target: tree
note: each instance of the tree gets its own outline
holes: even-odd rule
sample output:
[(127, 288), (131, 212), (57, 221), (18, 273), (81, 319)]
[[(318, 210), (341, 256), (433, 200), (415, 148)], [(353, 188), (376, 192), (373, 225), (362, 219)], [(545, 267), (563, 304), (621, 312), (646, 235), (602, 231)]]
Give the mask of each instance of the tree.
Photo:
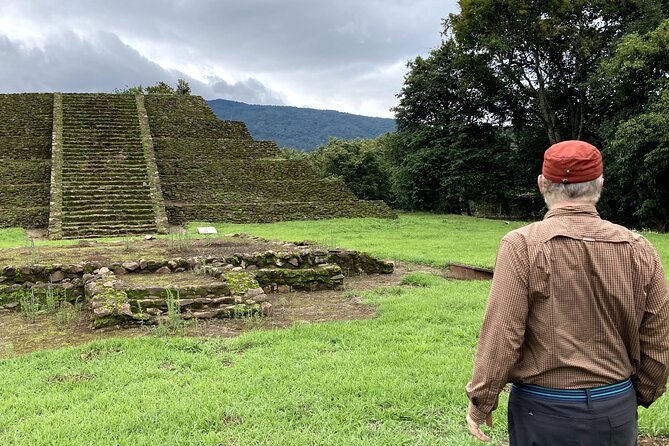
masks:
[(627, 225), (665, 232), (669, 230), (669, 88), (665, 88), (659, 99), (648, 107), (647, 111), (624, 122), (619, 127), (605, 154), (606, 178), (606, 192), (610, 210), (616, 220)]
[[(565, 139), (587, 139), (607, 152), (607, 146), (615, 137), (622, 142), (634, 129), (647, 128), (659, 142), (658, 128), (650, 124), (659, 120), (657, 109), (650, 107), (669, 81), (669, 58), (667, 54), (668, 24), (662, 21), (669, 11), (667, 0), (628, 0), (621, 2), (598, 0), (460, 0), (461, 12), (450, 16), (444, 23), (444, 42), (426, 58), (419, 57), (409, 63), (396, 114), (399, 132), (390, 140), (387, 152), (392, 163), (392, 183), (398, 205), (406, 208), (455, 212), (471, 212), (471, 202), (496, 200), (503, 206), (536, 190), (535, 176), (540, 170), (543, 151), (550, 145)], [(635, 185), (647, 189), (644, 193), (660, 193), (648, 187), (661, 187), (659, 182), (650, 180)], [(622, 169), (611, 169), (607, 175), (607, 184), (616, 185), (614, 176), (624, 174)], [(621, 142), (617, 151), (609, 154), (612, 159), (626, 153)], [(651, 113), (640, 121), (627, 122), (639, 113)], [(622, 122), (627, 124), (625, 132), (617, 133)], [(605, 199), (616, 210), (619, 204)], [(646, 149), (638, 148), (635, 153), (645, 153)]]
[(665, 20), (655, 29), (646, 33), (631, 32), (622, 38), (611, 56), (600, 67), (601, 78), (600, 93), (601, 100), (608, 102), (608, 114), (600, 129), (601, 137), (608, 142), (604, 150), (606, 187), (602, 199), (602, 213), (606, 217), (633, 227), (641, 227), (665, 232), (669, 230), (669, 144), (669, 20)]
[[(408, 64), (410, 70), (399, 95), (400, 103), (395, 109), (399, 132), (387, 141), (387, 153), (392, 166), (392, 186), (397, 206), (408, 209), (463, 213), (472, 213), (473, 202), (495, 201), (507, 209), (510, 202), (525, 189), (526, 179), (520, 177), (518, 143), (513, 144), (513, 134), (503, 125), (505, 120), (503, 105), (513, 103), (489, 69), (487, 56), (466, 53), (454, 39), (447, 39), (426, 58), (419, 57)], [(521, 107), (515, 106), (512, 111), (519, 122), (529, 122)]]
[(178, 79), (176, 88), (171, 87), (170, 85), (163, 81), (159, 81), (153, 86), (149, 86), (145, 88), (140, 85), (130, 87), (126, 85), (125, 89), (115, 89), (114, 94), (152, 94), (175, 95), (191, 95), (191, 90), (190, 85), (183, 79)]
[(383, 200), (389, 203), (393, 201), (390, 188), (390, 169), (384, 154), (384, 141), (386, 137), (383, 136), (373, 140), (369, 139), (341, 140), (332, 137), (329, 142), (316, 148), (309, 156), (309, 162), (321, 176), (338, 178), (342, 179), (356, 196), (361, 199), (372, 200)]
[[(616, 2), (600, 0), (568, 0), (544, 1), (520, 0), (461, 0), (461, 14), (452, 14), (447, 22), (447, 29), (462, 46), (463, 51), (472, 54), (481, 54), (489, 56), (489, 67), (495, 77), (515, 100), (515, 104), (521, 104), (543, 122), (550, 144), (566, 139), (590, 139), (602, 113), (593, 104), (593, 84), (599, 63), (610, 54), (613, 43), (630, 29), (653, 27), (658, 23), (648, 23), (651, 12), (663, 11), (662, 1), (647, 0)], [(513, 110), (513, 104), (509, 104), (508, 109)]]
[(155, 86), (150, 86), (146, 87), (146, 94), (153, 94), (174, 95), (176, 90), (166, 83), (162, 81), (155, 83)]
[(187, 96), (191, 94), (191, 88), (187, 81), (183, 79), (178, 79), (175, 94), (179, 95), (183, 95)]
[(140, 85), (135, 86), (131, 87), (127, 85), (122, 89), (117, 89), (119, 88), (114, 89), (114, 94), (128, 94), (132, 95), (139, 94), (144, 94), (144, 90), (142, 86)]
[(644, 111), (651, 102), (656, 101), (669, 82), (669, 20), (663, 20), (657, 28), (646, 33), (631, 32), (621, 38), (611, 56), (603, 60), (598, 70), (595, 88), (595, 97), (605, 114), (600, 129), (600, 138), (607, 141), (613, 138), (619, 124)]

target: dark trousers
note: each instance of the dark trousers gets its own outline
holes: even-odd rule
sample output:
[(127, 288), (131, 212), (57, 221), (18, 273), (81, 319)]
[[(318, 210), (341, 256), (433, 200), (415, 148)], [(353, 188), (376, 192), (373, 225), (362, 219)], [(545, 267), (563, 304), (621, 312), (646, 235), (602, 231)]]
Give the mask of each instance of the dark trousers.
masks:
[(514, 388), (510, 393), (508, 412), (508, 426), (511, 446), (632, 446), (637, 444), (638, 431), (636, 394), (633, 389), (627, 392), (607, 399), (565, 402), (546, 399), (522, 392)]

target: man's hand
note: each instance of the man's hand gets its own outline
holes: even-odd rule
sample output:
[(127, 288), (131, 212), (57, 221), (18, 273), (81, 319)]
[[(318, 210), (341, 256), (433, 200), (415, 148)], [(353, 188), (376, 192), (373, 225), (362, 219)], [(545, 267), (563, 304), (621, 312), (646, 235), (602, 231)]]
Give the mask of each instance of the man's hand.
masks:
[[(486, 442), (490, 441), (490, 437), (486, 435), (481, 431), (480, 426), (467, 414), (466, 420), (470, 433), (474, 436), (481, 441)], [(492, 422), (492, 414), (488, 414), (486, 418), (485, 423), (487, 426), (492, 427), (493, 423)]]

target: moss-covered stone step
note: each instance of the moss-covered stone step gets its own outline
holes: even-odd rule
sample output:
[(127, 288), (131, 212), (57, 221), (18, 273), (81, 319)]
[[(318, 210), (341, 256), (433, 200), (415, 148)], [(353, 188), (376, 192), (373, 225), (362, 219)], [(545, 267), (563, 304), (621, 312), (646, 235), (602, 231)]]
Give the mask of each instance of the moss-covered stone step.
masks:
[(214, 158), (235, 159), (283, 158), (281, 152), (273, 141), (250, 141), (246, 139), (214, 138), (154, 138), (156, 156), (164, 161), (187, 160), (193, 158), (193, 154), (197, 154), (196, 159)]
[(63, 117), (63, 124), (69, 129), (79, 129), (102, 130), (115, 129), (123, 131), (132, 131), (138, 123), (136, 114), (136, 110), (131, 110), (131, 114), (125, 115), (118, 111), (106, 114), (98, 113), (74, 116), (65, 114)]
[(105, 227), (108, 225), (116, 225), (124, 222), (131, 218), (134, 222), (134, 226), (141, 225), (148, 225), (155, 229), (155, 222), (152, 213), (146, 214), (133, 213), (105, 214), (76, 214), (69, 213), (62, 221), (63, 225), (76, 226), (80, 226), (85, 224), (89, 224), (93, 226), (97, 229)]
[(20, 160), (37, 159), (50, 159), (51, 155), (51, 136), (35, 137), (30, 137), (2, 136), (0, 139), (0, 159)]
[(147, 186), (145, 181), (126, 176), (111, 177), (103, 176), (97, 178), (91, 177), (86, 179), (73, 175), (71, 179), (69, 179), (67, 187), (63, 187), (63, 191), (74, 192), (82, 192), (91, 190), (110, 189), (124, 190), (124, 189), (141, 191), (142, 192), (146, 191)]
[(121, 155), (111, 155), (107, 157), (99, 157), (101, 156), (91, 154), (90, 156), (82, 155), (77, 159), (69, 158), (65, 158), (63, 162), (67, 165), (62, 169), (69, 170), (75, 170), (81, 168), (85, 168), (108, 169), (113, 167), (115, 171), (130, 169), (140, 170), (145, 168), (144, 163), (145, 161), (143, 157), (129, 157)]
[(68, 200), (78, 201), (82, 204), (89, 202), (102, 202), (107, 201), (117, 203), (120, 199), (125, 202), (132, 203), (149, 203), (148, 192), (147, 186), (124, 186), (120, 185), (115, 187), (111, 185), (106, 186), (92, 187), (83, 187), (75, 189), (69, 189), (63, 192), (62, 196)]
[(197, 183), (193, 182), (189, 183), (183, 182), (179, 183), (165, 182), (163, 186), (163, 195), (165, 200), (192, 203), (242, 203), (246, 201), (279, 202), (294, 202), (328, 200), (340, 200), (344, 199), (357, 200), (355, 196), (342, 181), (312, 180), (293, 180), (289, 182), (270, 180), (248, 180), (236, 182), (223, 179), (217, 182), (216, 187), (203, 188)]
[(49, 215), (49, 206), (23, 207), (14, 207), (0, 208), (0, 227), (16, 227), (33, 228), (46, 227)]
[(322, 202), (262, 203), (262, 207), (255, 203), (239, 203), (232, 205), (210, 204), (177, 204), (166, 201), (165, 205), (169, 220), (173, 224), (181, 224), (191, 221), (227, 221), (233, 223), (271, 222), (294, 220), (309, 220), (327, 218), (350, 218), (363, 217), (396, 218), (396, 214), (383, 201), (341, 200), (340, 201)]
[(229, 121), (219, 121), (203, 99), (197, 96), (169, 96), (147, 95), (144, 100), (153, 136), (180, 137), (198, 137), (205, 136), (211, 138), (233, 138), (252, 139), (244, 123)]
[(76, 162), (82, 157), (93, 157), (102, 160), (112, 157), (129, 156), (139, 156), (134, 150), (136, 142), (126, 142), (122, 144), (112, 145), (96, 146), (92, 144), (88, 144), (74, 147), (65, 145), (63, 147), (65, 148), (64, 159), (70, 160)]
[(90, 204), (74, 203), (76, 202), (63, 203), (66, 205), (77, 205), (71, 206), (68, 213), (64, 218), (68, 220), (91, 216), (110, 219), (111, 220), (122, 220), (124, 216), (135, 217), (148, 216), (150, 220), (153, 218), (152, 211), (152, 207), (148, 206), (139, 207), (136, 205), (126, 205), (125, 202), (120, 201), (116, 203), (101, 203), (97, 206)]
[(64, 135), (70, 136), (74, 134), (74, 131), (78, 135), (83, 139), (105, 139), (107, 135), (116, 134), (122, 134), (128, 139), (140, 138), (139, 133), (134, 131), (129, 131), (121, 132), (114, 130), (92, 129), (83, 129), (72, 129), (69, 131), (64, 131)]
[(49, 183), (40, 183), (42, 184), (12, 185), (0, 187), (0, 208), (26, 206), (30, 207), (41, 206), (49, 206)]
[(306, 163), (299, 160), (207, 160), (200, 162), (182, 162), (168, 163), (163, 160), (158, 159), (157, 164), (162, 177), (166, 178), (166, 181), (194, 181), (204, 178), (226, 178), (234, 181), (247, 180), (253, 178), (267, 180), (272, 179), (289, 181), (293, 179), (314, 180), (320, 179)]
[(88, 153), (82, 152), (78, 160), (72, 160), (63, 166), (63, 170), (72, 170), (84, 167), (88, 167), (100, 169), (106, 169), (115, 166), (115, 170), (123, 169), (134, 170), (146, 169), (143, 163), (143, 158), (137, 157), (129, 159), (121, 154), (111, 156), (104, 158), (98, 158), (92, 153)]
[(135, 180), (124, 181), (121, 177), (117, 181), (113, 179), (107, 182), (94, 182), (91, 178), (90, 182), (77, 178), (69, 182), (67, 188), (63, 188), (63, 193), (70, 196), (75, 195), (86, 195), (87, 193), (94, 194), (99, 193), (102, 195), (111, 195), (115, 194), (135, 197), (144, 196), (148, 199), (149, 188), (147, 184), (143, 182), (138, 182)]
[(135, 141), (135, 135), (126, 135), (114, 133), (107, 136), (103, 141), (98, 138), (79, 135), (65, 136), (64, 134), (63, 140), (65, 144), (103, 144), (101, 145), (110, 144), (115, 145), (119, 143), (130, 141)]
[(0, 180), (2, 185), (32, 184), (47, 181), (50, 177), (51, 164), (49, 160), (4, 160), (0, 165)]
[(114, 214), (98, 215), (92, 214), (87, 217), (85, 214), (73, 215), (63, 217), (63, 227), (83, 229), (89, 229), (92, 231), (103, 228), (120, 229), (127, 227), (143, 227), (148, 226), (155, 227), (155, 221), (149, 216), (144, 216), (133, 218), (129, 221), (121, 218)]
[(129, 160), (120, 158), (116, 159), (110, 158), (106, 160), (98, 160), (93, 158), (69, 163), (63, 167), (63, 172), (71, 171), (75, 171), (83, 169), (91, 171), (96, 170), (97, 172), (108, 170), (118, 174), (122, 172), (135, 172), (139, 173), (146, 170), (144, 166), (139, 163), (138, 160)]
[(87, 220), (108, 221), (122, 221), (126, 218), (132, 219), (136, 224), (142, 219), (148, 219), (148, 221), (153, 221), (153, 215), (151, 210), (141, 209), (125, 209), (122, 203), (118, 203), (118, 206), (123, 206), (122, 210), (116, 209), (112, 206), (101, 206), (97, 208), (83, 209), (76, 208), (76, 210), (68, 209), (69, 212), (63, 217), (63, 221), (70, 221), (70, 222)]
[[(82, 207), (68, 203), (64, 203), (64, 215), (62, 219), (63, 222), (71, 222), (75, 223), (87, 221), (89, 222), (98, 221), (124, 221), (124, 219), (131, 219), (136, 223), (141, 220), (154, 221), (153, 210), (151, 209), (126, 208), (125, 203), (120, 202), (118, 203), (109, 203), (95, 207), (92, 206)], [(124, 211), (118, 211), (119, 207)]]
[(128, 222), (124, 224), (117, 222), (102, 222), (96, 227), (91, 227), (90, 225), (68, 224), (63, 223), (63, 232), (82, 234), (108, 234), (112, 233), (117, 234), (123, 234), (126, 230), (130, 230), (146, 232), (155, 232), (155, 224), (150, 224), (141, 220), (141, 222)]
[(130, 210), (147, 209), (151, 208), (151, 203), (144, 200), (138, 199), (131, 197), (124, 197), (123, 200), (117, 200), (112, 197), (100, 196), (102, 197), (83, 197), (79, 198), (75, 197), (68, 197), (68, 201), (64, 204), (68, 204), (76, 201), (76, 208), (80, 211), (87, 211), (92, 209), (107, 208), (111, 208), (113, 209), (119, 206), (123, 206), (124, 209)]
[(100, 135), (117, 135), (117, 137), (125, 137), (134, 136), (138, 133), (136, 127), (137, 123), (133, 120), (123, 121), (116, 121), (112, 123), (104, 125), (93, 125), (94, 119), (89, 122), (84, 121), (72, 122), (68, 123), (68, 120), (64, 119), (64, 134), (70, 138), (76, 135), (78, 135), (83, 138)]
[(27, 93), (29, 94), (0, 94), (0, 136), (15, 137), (42, 137), (50, 136), (52, 130), (53, 108), (53, 94)]
[(105, 186), (89, 187), (83, 187), (76, 189), (67, 189), (62, 196), (72, 200), (80, 200), (83, 202), (89, 201), (89, 199), (106, 200), (110, 200), (117, 201), (116, 198), (123, 198), (123, 200), (151, 202), (147, 196), (148, 190), (146, 186), (139, 187), (118, 185), (119, 186), (109, 185)]
[(88, 156), (93, 156), (97, 154), (106, 155), (117, 155), (121, 154), (128, 155), (137, 155), (136, 148), (136, 141), (111, 142), (106, 140), (97, 141), (98, 145), (91, 143), (77, 145), (63, 144), (68, 153), (64, 156), (85, 154)]
[(293, 269), (279, 268), (263, 268), (253, 271), (254, 276), (260, 285), (268, 292), (281, 291), (283, 286), (287, 286), (289, 290), (306, 290), (311, 291), (325, 289), (340, 289), (343, 285), (344, 276), (340, 267), (335, 264), (323, 264), (310, 268)]
[(89, 160), (85, 163), (70, 163), (67, 167), (63, 167), (63, 174), (71, 174), (91, 179), (98, 178), (125, 178), (130, 180), (145, 179), (146, 173), (146, 169), (137, 162), (131, 161), (117, 161), (109, 160), (101, 161)]
[(144, 220), (149, 222), (154, 221), (153, 209), (148, 207), (142, 208), (131, 208), (124, 203), (119, 203), (118, 207), (123, 207), (125, 211), (121, 212), (116, 211), (117, 207), (111, 203), (97, 206), (88, 206), (84, 207), (78, 204), (76, 211), (68, 212), (66, 217), (62, 220), (72, 223), (87, 221), (122, 221), (125, 219), (131, 218), (136, 221), (140, 220)]
[(80, 227), (82, 226), (75, 226), (63, 225), (63, 238), (66, 239), (91, 238), (110, 237), (122, 237), (129, 234), (151, 234), (156, 233), (156, 229), (155, 225), (106, 225), (102, 227), (91, 228), (90, 226)]

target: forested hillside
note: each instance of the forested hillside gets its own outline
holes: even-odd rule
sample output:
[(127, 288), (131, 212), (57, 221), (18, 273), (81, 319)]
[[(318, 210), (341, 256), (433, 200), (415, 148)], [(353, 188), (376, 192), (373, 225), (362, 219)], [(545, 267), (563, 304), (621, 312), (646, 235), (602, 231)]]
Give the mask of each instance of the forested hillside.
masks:
[(207, 102), (220, 120), (235, 120), (245, 122), (253, 138), (257, 140), (273, 140), (281, 147), (290, 147), (310, 152), (318, 146), (326, 143), (332, 137), (344, 140), (359, 138), (375, 138), (383, 134), (395, 131), (395, 123), (393, 119), (369, 117), (329, 110), (322, 110), (284, 106), (254, 105), (221, 99), (216, 99)]

